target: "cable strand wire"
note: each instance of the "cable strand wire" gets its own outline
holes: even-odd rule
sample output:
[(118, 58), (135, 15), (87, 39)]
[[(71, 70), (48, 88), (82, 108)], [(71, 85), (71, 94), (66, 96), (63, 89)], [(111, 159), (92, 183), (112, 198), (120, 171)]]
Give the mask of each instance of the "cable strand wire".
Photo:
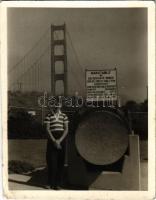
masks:
[(20, 79), (27, 73), (31, 70), (33, 69), (31, 68), (34, 68), (39, 61), (40, 63), (40, 61), (42, 58), (50, 48), (50, 46), (48, 46), (44, 51), (32, 65), (29, 66), (31, 67), (28, 67), (26, 71), (21, 74), (20, 77), (18, 77), (14, 83), (11, 84), (14, 84), (15, 83)]
[(72, 66), (71, 68), (69, 63), (68, 61), (69, 68), (70, 66), (70, 71), (77, 82), (80, 88), (83, 90), (83, 88), (79, 80), (79, 78), (78, 80), (76, 73), (75, 75), (73, 70), (72, 72)]
[(71, 46), (75, 55), (75, 57), (79, 66), (83, 73), (83, 71), (84, 71), (80, 63), (76, 50), (74, 46), (69, 32), (67, 28), (67, 32), (66, 30), (67, 34), (67, 35), (71, 44)]
[(40, 38), (33, 46), (24, 56), (21, 60), (20, 58), (20, 61), (11, 68), (8, 72), (9, 73), (10, 73), (16, 69), (26, 58), (27, 57), (28, 57), (35, 48), (41, 43), (42, 39), (45, 39), (45, 37), (49, 31), (50, 29), (49, 27)]

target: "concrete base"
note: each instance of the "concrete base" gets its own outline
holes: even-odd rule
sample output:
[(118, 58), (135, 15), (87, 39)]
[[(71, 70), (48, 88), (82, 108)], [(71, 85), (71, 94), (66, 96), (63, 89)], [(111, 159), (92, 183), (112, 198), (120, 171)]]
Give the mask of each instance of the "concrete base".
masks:
[(90, 186), (89, 189), (93, 189), (112, 190), (140, 190), (140, 161), (139, 142), (139, 137), (136, 135), (130, 135), (129, 138), (129, 150), (130, 148), (129, 156), (125, 155), (124, 160), (123, 169), (121, 173), (119, 172), (102, 172)]

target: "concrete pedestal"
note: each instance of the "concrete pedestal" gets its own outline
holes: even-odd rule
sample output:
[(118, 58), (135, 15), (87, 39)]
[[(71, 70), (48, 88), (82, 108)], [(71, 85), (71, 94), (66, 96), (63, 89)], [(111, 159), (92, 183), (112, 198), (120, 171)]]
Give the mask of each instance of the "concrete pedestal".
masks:
[(139, 137), (136, 135), (129, 135), (129, 150), (130, 148), (129, 156), (125, 155), (124, 158), (124, 162), (122, 172), (102, 172), (90, 186), (89, 188), (90, 190), (94, 189), (109, 190), (140, 190), (140, 161), (139, 142)]

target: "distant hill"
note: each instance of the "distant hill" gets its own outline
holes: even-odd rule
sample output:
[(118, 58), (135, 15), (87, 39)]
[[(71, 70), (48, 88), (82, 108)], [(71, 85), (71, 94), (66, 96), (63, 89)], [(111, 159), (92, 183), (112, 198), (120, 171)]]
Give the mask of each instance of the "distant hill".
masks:
[(43, 93), (39, 92), (10, 92), (9, 90), (8, 95), (8, 99), (9, 107), (21, 107), (39, 109), (38, 100), (39, 97), (43, 95)]

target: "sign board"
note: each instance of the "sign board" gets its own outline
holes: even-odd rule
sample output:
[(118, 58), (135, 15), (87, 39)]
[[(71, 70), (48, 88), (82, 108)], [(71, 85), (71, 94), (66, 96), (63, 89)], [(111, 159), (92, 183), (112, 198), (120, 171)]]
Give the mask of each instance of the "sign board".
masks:
[(108, 69), (106, 70), (86, 70), (86, 87), (87, 97), (87, 101), (109, 101), (109, 100), (113, 101), (117, 101), (117, 70), (115, 69)]

